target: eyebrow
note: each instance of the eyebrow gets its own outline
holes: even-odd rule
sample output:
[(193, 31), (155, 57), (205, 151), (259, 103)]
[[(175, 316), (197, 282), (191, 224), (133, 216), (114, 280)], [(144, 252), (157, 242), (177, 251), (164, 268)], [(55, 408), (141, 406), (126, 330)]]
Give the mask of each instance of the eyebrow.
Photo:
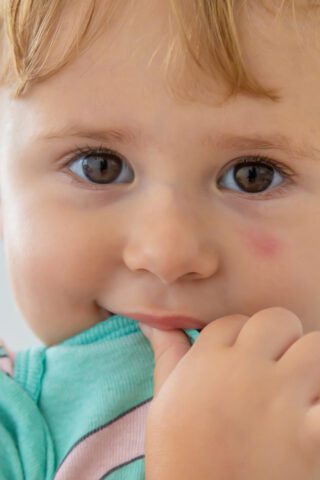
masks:
[[(319, 160), (320, 154), (320, 149), (306, 143), (302, 144), (298, 144), (288, 137), (280, 133), (270, 134), (235, 135), (222, 133), (216, 135), (208, 134), (203, 137), (204, 144), (223, 149), (262, 150), (278, 150), (290, 155), (296, 159), (307, 158), (314, 160)], [(55, 140), (67, 137), (85, 138), (85, 139), (108, 143), (114, 141), (123, 144), (141, 144), (147, 141), (141, 130), (137, 129), (127, 128), (96, 129), (73, 126), (68, 126), (58, 130), (54, 130), (40, 134), (37, 140)]]
[(280, 133), (277, 133), (270, 135), (255, 134), (251, 135), (238, 135), (232, 136), (224, 134), (219, 135), (215, 140), (210, 136), (206, 138), (208, 142), (222, 148), (231, 149), (276, 150), (281, 151), (292, 156), (294, 158), (298, 159), (305, 158), (309, 158), (313, 160), (319, 160), (320, 154), (320, 150), (312, 145), (306, 143), (300, 144), (295, 142), (290, 138)]
[(111, 141), (116, 141), (123, 144), (138, 143), (142, 140), (142, 132), (137, 129), (122, 128), (102, 129), (93, 129), (74, 126), (67, 126), (67, 127), (57, 130), (50, 131), (40, 135), (37, 139), (46, 140), (54, 140), (69, 137), (85, 138), (93, 140), (106, 142)]

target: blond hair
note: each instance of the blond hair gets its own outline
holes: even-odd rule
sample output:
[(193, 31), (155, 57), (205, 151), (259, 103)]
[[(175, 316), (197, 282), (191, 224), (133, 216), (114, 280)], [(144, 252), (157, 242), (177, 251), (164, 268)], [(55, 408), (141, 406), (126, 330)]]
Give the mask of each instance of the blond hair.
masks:
[[(86, 0), (86, 9), (79, 16), (79, 0), (1, 0), (0, 15), (0, 84), (15, 84), (14, 96), (18, 97), (26, 92), (28, 87), (51, 76), (73, 60), (76, 56), (99, 32), (90, 37), (88, 32), (96, 10), (97, 0)], [(170, 0), (171, 11), (176, 21), (180, 46), (187, 56), (203, 72), (210, 76), (219, 76), (230, 88), (230, 95), (240, 91), (255, 95), (262, 95), (276, 100), (276, 94), (271, 90), (258, 83), (246, 66), (243, 58), (237, 25), (240, 9), (248, 0)], [(53, 62), (47, 61), (55, 46), (67, 8), (74, 8), (80, 20), (75, 31), (71, 32), (68, 43)], [(105, 0), (106, 15), (101, 24), (105, 28), (112, 19), (117, 7), (120, 6), (120, 0)], [(294, 6), (295, 0), (282, 0), (281, 7), (287, 2)], [(269, 7), (273, 0), (267, 0), (265, 6)], [(263, 0), (256, 0), (256, 3), (262, 3)]]

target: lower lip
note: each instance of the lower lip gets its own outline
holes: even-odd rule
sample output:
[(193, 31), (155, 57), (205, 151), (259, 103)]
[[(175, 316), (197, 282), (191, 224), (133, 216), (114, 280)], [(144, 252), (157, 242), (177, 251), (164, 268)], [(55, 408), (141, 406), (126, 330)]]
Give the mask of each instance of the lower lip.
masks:
[(148, 325), (162, 330), (185, 329), (200, 329), (204, 328), (205, 324), (204, 323), (192, 318), (179, 316), (179, 317), (174, 316), (166, 317), (158, 317), (135, 313), (125, 313), (120, 315), (122, 315), (140, 322), (144, 323)]

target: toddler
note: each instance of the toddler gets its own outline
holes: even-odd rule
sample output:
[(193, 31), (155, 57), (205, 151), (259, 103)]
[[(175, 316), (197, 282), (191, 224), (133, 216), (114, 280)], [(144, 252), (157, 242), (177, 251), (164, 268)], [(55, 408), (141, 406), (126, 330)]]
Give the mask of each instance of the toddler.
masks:
[[(319, 1), (306, 0), (49, 0), (1, 0), (0, 155), (1, 237), (11, 284), (20, 312), (44, 346), (13, 353), (2, 344), (0, 383), (0, 480), (165, 480), (312, 480), (320, 478), (320, 425), (318, 398), (320, 394), (320, 253), (320, 102)], [(155, 326), (152, 334), (143, 329)]]

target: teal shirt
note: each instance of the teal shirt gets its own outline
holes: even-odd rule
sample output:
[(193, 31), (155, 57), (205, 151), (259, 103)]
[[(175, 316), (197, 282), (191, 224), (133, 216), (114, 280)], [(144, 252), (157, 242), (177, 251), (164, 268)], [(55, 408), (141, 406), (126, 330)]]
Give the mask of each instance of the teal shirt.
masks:
[[(154, 355), (149, 343), (140, 330), (138, 321), (115, 315), (55, 346), (31, 348), (15, 354), (13, 374), (6, 373), (0, 369), (0, 480), (141, 480), (145, 479), (144, 464), (144, 439), (146, 416), (153, 394)], [(197, 330), (185, 330), (192, 344), (199, 334)], [(7, 353), (0, 349), (0, 356), (3, 360)]]

